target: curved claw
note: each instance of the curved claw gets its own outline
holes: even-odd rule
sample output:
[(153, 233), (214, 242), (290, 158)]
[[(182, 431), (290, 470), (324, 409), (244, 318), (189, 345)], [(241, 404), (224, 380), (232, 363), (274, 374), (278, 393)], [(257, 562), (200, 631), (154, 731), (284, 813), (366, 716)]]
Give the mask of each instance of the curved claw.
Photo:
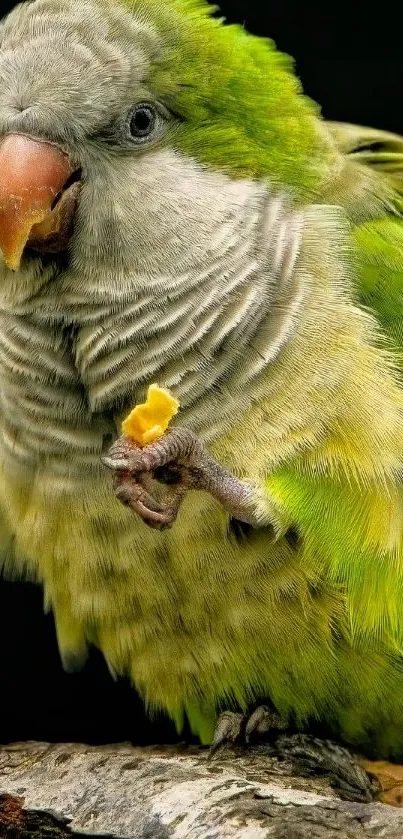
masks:
[(124, 505), (129, 507), (142, 518), (145, 523), (152, 527), (160, 529), (171, 526), (176, 518), (176, 511), (157, 502), (151, 495), (141, 482), (137, 482), (132, 476), (126, 476), (123, 481), (118, 479), (115, 491), (116, 496)]
[(172, 523), (170, 514), (166, 513), (159, 513), (148, 508), (139, 500), (136, 502), (132, 502), (130, 505), (134, 512), (138, 513), (145, 523), (152, 527), (162, 528), (163, 527), (169, 527)]
[(155, 500), (144, 486), (129, 476), (123, 481), (118, 481), (116, 485), (115, 492), (116, 496), (121, 502), (130, 506), (140, 504), (151, 513), (159, 513), (163, 511), (164, 507)]

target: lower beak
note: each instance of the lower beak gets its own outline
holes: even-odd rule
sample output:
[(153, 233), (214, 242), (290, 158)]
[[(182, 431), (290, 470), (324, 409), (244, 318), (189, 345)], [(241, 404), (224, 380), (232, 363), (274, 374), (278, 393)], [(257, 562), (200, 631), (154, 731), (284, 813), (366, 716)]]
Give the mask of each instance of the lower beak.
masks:
[(39, 250), (62, 250), (60, 237), (65, 238), (67, 230), (70, 234), (78, 196), (79, 186), (78, 178), (67, 154), (54, 144), (19, 134), (9, 134), (0, 141), (0, 246), (6, 265), (13, 270), (18, 270), (24, 249), (27, 244)]

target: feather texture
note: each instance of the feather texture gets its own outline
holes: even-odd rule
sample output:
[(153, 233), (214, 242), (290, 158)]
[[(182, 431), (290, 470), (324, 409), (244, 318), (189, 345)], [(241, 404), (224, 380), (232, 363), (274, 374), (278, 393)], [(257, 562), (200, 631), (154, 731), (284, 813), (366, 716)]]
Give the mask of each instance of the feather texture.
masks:
[[(114, 672), (129, 675), (151, 711), (166, 710), (181, 729), (186, 715), (194, 732), (208, 743), (220, 706), (241, 706), (268, 695), (281, 713), (302, 723), (311, 717), (324, 719), (350, 742), (374, 745), (380, 755), (403, 756), (402, 663), (403, 515), (402, 511), (403, 395), (401, 383), (401, 279), (402, 274), (401, 139), (324, 122), (300, 90), (289, 62), (268, 43), (214, 20), (202, 0), (134, 0), (126, 6), (95, 0), (76, 5), (64, 0), (38, 0), (17, 8), (0, 28), (0, 131), (27, 133), (64, 145), (83, 170), (83, 185), (68, 254), (61, 260), (26, 254), (17, 276), (0, 263), (0, 471), (6, 572), (42, 582), (47, 606), (54, 611), (60, 649), (66, 667), (79, 666), (90, 643), (98, 645)], [(129, 407), (142, 399), (153, 378), (181, 400), (180, 422), (197, 431), (221, 463), (253, 486), (262, 526), (237, 540), (225, 511), (207, 494), (190, 492), (171, 532), (152, 532), (117, 502), (99, 460)], [(124, 132), (132, 102), (152, 100), (170, 113), (157, 141), (135, 149)]]

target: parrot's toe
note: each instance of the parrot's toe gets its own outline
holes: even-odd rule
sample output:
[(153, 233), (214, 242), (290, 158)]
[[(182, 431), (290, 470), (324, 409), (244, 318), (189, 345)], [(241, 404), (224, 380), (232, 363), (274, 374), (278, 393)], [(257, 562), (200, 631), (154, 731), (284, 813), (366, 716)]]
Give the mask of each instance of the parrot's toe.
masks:
[(124, 505), (129, 507), (142, 518), (147, 525), (155, 529), (164, 529), (171, 526), (176, 519), (177, 511), (174, 507), (161, 504), (152, 497), (142, 482), (134, 479), (131, 475), (127, 475), (117, 478), (115, 492), (116, 496)]
[(140, 445), (129, 436), (123, 435), (112, 444), (106, 456), (102, 457), (102, 463), (116, 472), (122, 471), (136, 474), (145, 472), (152, 473), (161, 468), (174, 465), (180, 468), (195, 468), (201, 464), (203, 456), (203, 444), (190, 429), (175, 427), (166, 431), (164, 435), (146, 445)]
[(210, 748), (210, 756), (227, 744), (232, 744), (242, 741), (242, 735), (244, 730), (245, 718), (242, 714), (229, 711), (224, 711), (219, 717), (217, 721), (213, 738)]
[(248, 744), (253, 742), (260, 737), (271, 732), (277, 732), (287, 729), (287, 724), (283, 718), (276, 712), (270, 709), (265, 705), (259, 705), (247, 719), (245, 727), (245, 742)]

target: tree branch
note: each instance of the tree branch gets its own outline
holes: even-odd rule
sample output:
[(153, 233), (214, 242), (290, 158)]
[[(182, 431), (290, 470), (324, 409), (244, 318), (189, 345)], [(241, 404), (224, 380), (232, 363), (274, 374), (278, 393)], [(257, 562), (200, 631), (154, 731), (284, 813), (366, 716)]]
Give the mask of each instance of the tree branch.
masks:
[(226, 753), (208, 761), (206, 750), (190, 747), (138, 748), (126, 744), (96, 747), (75, 744), (55, 745), (36, 743), (22, 743), (3, 747), (0, 752), (0, 838), (6, 839), (66, 839), (70, 836), (124, 839), (304, 839), (362, 839), (366, 837), (388, 839), (403, 837), (403, 811), (383, 804), (360, 804), (343, 801), (336, 797), (324, 778), (306, 779), (290, 775), (290, 767), (259, 750)]

